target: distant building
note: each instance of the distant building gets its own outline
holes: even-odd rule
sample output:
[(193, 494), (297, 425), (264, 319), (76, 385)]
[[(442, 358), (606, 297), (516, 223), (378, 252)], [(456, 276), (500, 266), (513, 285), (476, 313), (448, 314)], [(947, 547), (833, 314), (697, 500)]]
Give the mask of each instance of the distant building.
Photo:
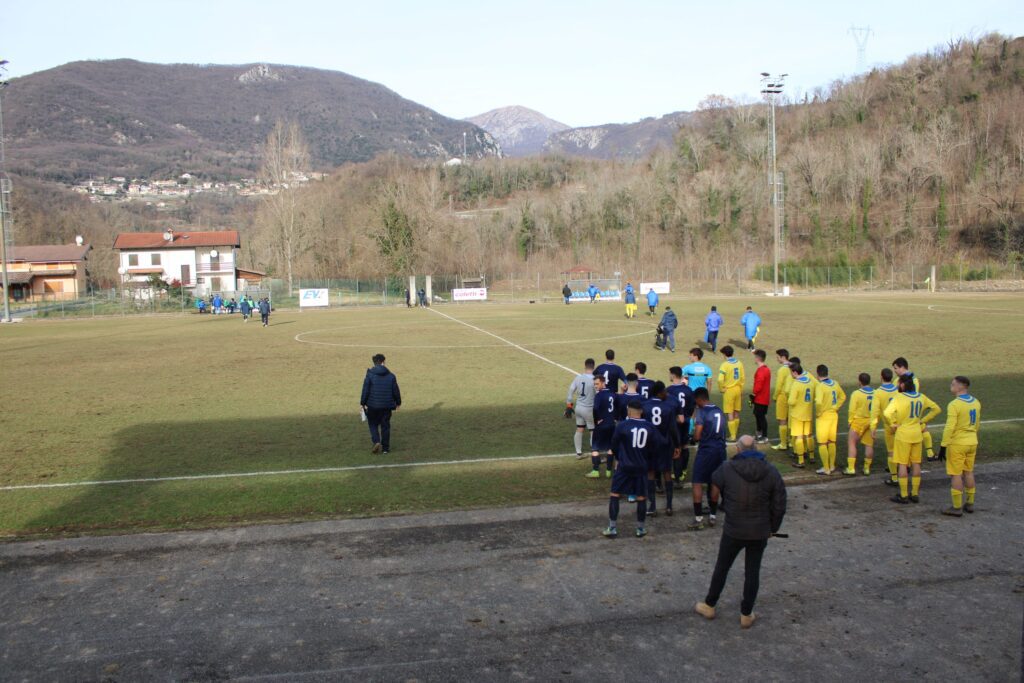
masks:
[(150, 277), (155, 274), (168, 283), (178, 280), (184, 288), (192, 290), (197, 297), (218, 293), (235, 293), (258, 284), (264, 273), (250, 269), (239, 269), (237, 263), (240, 240), (238, 231), (169, 231), (161, 232), (119, 233), (112, 247), (119, 252), (119, 270), (124, 286), (135, 290), (143, 297), (151, 296)]
[(86, 267), (86, 257), (92, 246), (87, 244), (47, 245), (13, 246), (8, 253), (8, 280), (10, 288), (9, 300), (30, 302), (37, 301), (74, 299), (86, 293), (88, 274)]

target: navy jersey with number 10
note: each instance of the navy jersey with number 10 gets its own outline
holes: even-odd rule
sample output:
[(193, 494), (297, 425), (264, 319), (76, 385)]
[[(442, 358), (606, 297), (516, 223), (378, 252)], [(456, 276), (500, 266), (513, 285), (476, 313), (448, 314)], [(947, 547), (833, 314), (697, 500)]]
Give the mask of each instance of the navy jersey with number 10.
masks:
[(618, 467), (624, 470), (638, 472), (646, 472), (648, 468), (648, 463), (663, 444), (663, 439), (654, 426), (646, 420), (634, 418), (627, 418), (616, 426), (612, 442), (612, 448), (618, 462)]

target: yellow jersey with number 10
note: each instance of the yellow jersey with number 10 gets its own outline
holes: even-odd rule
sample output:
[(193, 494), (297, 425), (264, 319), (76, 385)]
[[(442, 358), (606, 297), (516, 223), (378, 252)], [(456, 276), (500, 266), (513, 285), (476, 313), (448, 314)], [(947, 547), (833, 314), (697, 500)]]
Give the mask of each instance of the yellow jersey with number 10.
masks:
[(897, 427), (895, 435), (897, 439), (906, 443), (917, 443), (922, 441), (922, 427), (941, 413), (941, 408), (933, 401), (924, 395), (916, 392), (897, 393), (883, 413), (889, 425)]

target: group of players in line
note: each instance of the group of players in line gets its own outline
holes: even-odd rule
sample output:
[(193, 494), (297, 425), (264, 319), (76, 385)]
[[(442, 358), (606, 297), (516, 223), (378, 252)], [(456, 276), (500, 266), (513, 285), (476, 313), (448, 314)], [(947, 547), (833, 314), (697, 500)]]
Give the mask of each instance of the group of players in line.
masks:
[[(565, 417), (577, 420), (574, 441), (577, 458), (583, 458), (583, 434), (589, 429), (591, 469), (586, 478), (601, 478), (600, 463), (605, 462), (605, 476), (612, 479), (607, 537), (616, 537), (619, 500), (623, 495), (637, 504), (637, 537), (646, 536), (645, 519), (657, 515), (657, 493), (664, 492), (665, 515), (673, 515), (673, 489), (681, 486), (689, 466), (689, 442), (697, 445), (691, 478), (694, 518), (687, 529), (699, 530), (716, 524), (718, 497), (713, 487), (708, 493), (708, 520), (703, 515), (704, 492), (714, 471), (725, 462), (727, 445), (736, 443), (746, 371), (730, 345), (720, 349), (725, 358), (715, 380), (722, 396), (721, 407), (712, 404), (708, 386), (714, 376), (699, 347), (690, 350), (690, 365), (669, 367), (669, 384), (646, 377), (647, 365), (639, 361), (628, 375), (615, 361), (614, 350), (608, 350), (601, 365), (589, 358), (568, 389)], [(871, 388), (869, 373), (861, 373), (848, 405), (849, 439), (845, 475), (857, 475), (858, 446), (864, 445), (863, 475), (871, 474), (876, 430), (883, 429), (889, 475), (885, 483), (899, 488), (892, 501), (900, 504), (919, 503), (922, 459), (944, 460), (951, 483), (952, 505), (941, 513), (957, 517), (974, 512), (975, 492), (974, 470), (981, 411), (980, 401), (969, 394), (970, 379), (957, 375), (949, 387), (954, 397), (947, 407), (947, 420), (938, 455), (927, 427), (943, 410), (920, 391), (920, 383), (902, 356), (881, 372), (881, 385)], [(839, 383), (830, 378), (828, 366), (818, 365), (813, 376), (785, 349), (776, 350), (777, 368), (773, 391), (765, 350), (753, 349), (755, 360), (754, 392), (748, 396), (757, 421), (757, 443), (768, 443), (766, 413), (773, 396), (780, 440), (773, 450), (792, 451), (793, 467), (803, 468), (814, 459), (815, 440), (822, 467), (816, 473), (827, 477), (836, 472), (836, 450), (839, 413), (848, 398)]]

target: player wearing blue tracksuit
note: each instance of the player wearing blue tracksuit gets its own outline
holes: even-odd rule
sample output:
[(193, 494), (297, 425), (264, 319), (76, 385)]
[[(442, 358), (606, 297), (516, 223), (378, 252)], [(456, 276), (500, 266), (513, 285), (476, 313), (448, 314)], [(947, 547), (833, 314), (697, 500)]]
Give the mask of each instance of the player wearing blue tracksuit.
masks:
[(712, 306), (710, 311), (705, 320), (706, 330), (706, 341), (710, 344), (712, 352), (716, 352), (717, 348), (717, 339), (720, 328), (723, 323), (723, 319), (717, 311), (717, 306)]
[(631, 319), (635, 318), (637, 308), (635, 291), (631, 284), (632, 283), (627, 283), (624, 293), (625, 309), (625, 317)]
[(748, 350), (753, 350), (762, 320), (759, 315), (754, 312), (749, 305), (741, 319), (741, 325), (743, 326)]
[(648, 316), (653, 316), (657, 307), (659, 302), (659, 298), (657, 294), (652, 287), (647, 294), (647, 302), (649, 309)]
[(674, 353), (675, 349), (675, 331), (678, 326), (678, 320), (675, 314), (670, 307), (666, 307), (665, 312), (662, 317), (659, 325), (666, 337), (667, 344), (670, 352)]
[(600, 292), (600, 291), (595, 285), (591, 283), (588, 288), (587, 291), (591, 303), (595, 303), (596, 298)]
[(666, 514), (672, 515), (673, 486), (669, 480), (669, 474), (672, 470), (673, 460), (678, 443), (677, 419), (678, 415), (678, 402), (668, 400), (665, 385), (659, 381), (653, 387), (654, 396), (643, 404), (643, 418), (651, 423), (662, 437), (664, 443), (656, 450), (648, 465), (648, 487), (647, 492), (648, 516), (654, 516), (656, 512), (656, 487), (655, 472), (661, 472), (666, 498)]
[(602, 534), (608, 538), (617, 538), (617, 521), (621, 496), (635, 496), (637, 503), (637, 524), (636, 535), (639, 539), (647, 534), (644, 526), (647, 508), (645, 500), (647, 488), (647, 469), (649, 461), (662, 443), (662, 436), (651, 423), (642, 419), (643, 404), (634, 399), (627, 405), (628, 417), (616, 426), (612, 441), (612, 448), (618, 463), (612, 478), (609, 506), (609, 525)]

